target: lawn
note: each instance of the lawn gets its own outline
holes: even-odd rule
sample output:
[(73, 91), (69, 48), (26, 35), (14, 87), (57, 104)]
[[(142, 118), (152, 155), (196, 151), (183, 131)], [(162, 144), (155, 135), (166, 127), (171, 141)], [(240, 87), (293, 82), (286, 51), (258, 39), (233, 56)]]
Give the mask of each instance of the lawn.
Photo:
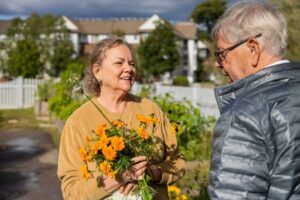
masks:
[(27, 108), (25, 109), (4, 110), (0, 110), (0, 130), (4, 130), (16, 128), (36, 128), (41, 130), (50, 134), (55, 145), (58, 147), (59, 143), (60, 135), (57, 130), (55, 126), (43, 127), (38, 126), (42, 123), (53, 123), (50, 121), (46, 121), (48, 122), (38, 120), (35, 115), (34, 110), (33, 108)]

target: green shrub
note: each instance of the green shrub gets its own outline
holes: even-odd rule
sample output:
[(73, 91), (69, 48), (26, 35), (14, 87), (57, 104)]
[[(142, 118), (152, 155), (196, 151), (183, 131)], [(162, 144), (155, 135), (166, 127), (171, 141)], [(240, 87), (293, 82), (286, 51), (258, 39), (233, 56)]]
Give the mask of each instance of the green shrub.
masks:
[(174, 97), (169, 94), (164, 95), (166, 96), (158, 96), (154, 97), (154, 100), (164, 112), (167, 116), (171, 123), (175, 123), (179, 125), (177, 136), (178, 143), (180, 150), (184, 155), (187, 160), (205, 160), (209, 159), (211, 151), (210, 150), (210, 140), (212, 133), (212, 128), (216, 119), (212, 117), (205, 117), (201, 115), (200, 110), (191, 104), (191, 102), (185, 99), (181, 102), (175, 100)]
[(54, 87), (54, 83), (52, 79), (50, 80), (49, 80), (42, 84), (38, 85), (37, 92), (37, 96), (40, 101), (47, 101), (52, 97), (54, 93), (53, 89)]
[[(200, 163), (202, 164), (195, 167), (195, 166), (189, 169), (184, 177), (175, 184), (183, 189), (181, 190), (186, 194), (195, 200), (209, 200), (208, 192), (207, 192), (209, 172), (209, 163), (211, 152), (211, 144), (212, 128), (215, 123), (215, 118), (202, 116), (199, 109), (192, 105), (191, 102), (185, 99), (181, 102), (175, 100), (169, 93), (163, 96), (154, 97), (154, 100), (166, 114), (171, 123), (179, 124), (177, 139), (180, 152), (182, 153), (187, 160)], [(189, 165), (190, 161), (186, 164)]]
[(191, 199), (196, 200), (208, 200), (210, 199), (208, 194), (209, 174), (209, 163), (210, 162), (206, 161), (187, 171), (184, 177), (178, 181), (175, 185), (182, 189), (183, 192), (188, 195)]
[(72, 112), (78, 108), (82, 103), (82, 100), (80, 99), (73, 98), (72, 90), (73, 85), (69, 83), (71, 83), (73, 78), (79, 78), (79, 80), (81, 80), (83, 72), (83, 67), (81, 63), (72, 63), (67, 66), (67, 70), (65, 72), (61, 73), (60, 77), (61, 81), (60, 82), (55, 84), (54, 89), (55, 87), (55, 95), (49, 99), (49, 104), (48, 109), (58, 117), (63, 120), (65, 120), (70, 116)]
[(174, 77), (173, 84), (173, 85), (184, 86), (189, 86), (189, 82), (186, 76), (179, 76), (175, 78)]
[(138, 96), (148, 98), (150, 98), (151, 93), (151, 89), (152, 89), (151, 85), (143, 85), (140, 90), (138, 94)]

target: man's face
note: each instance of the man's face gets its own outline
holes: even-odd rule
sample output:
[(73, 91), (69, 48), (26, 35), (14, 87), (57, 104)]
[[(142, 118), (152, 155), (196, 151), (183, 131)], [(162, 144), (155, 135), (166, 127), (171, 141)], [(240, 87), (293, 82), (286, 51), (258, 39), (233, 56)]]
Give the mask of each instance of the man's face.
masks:
[(241, 79), (249, 75), (250, 63), (249, 53), (249, 49), (247, 46), (247, 42), (245, 42), (239, 45), (232, 49), (228, 50), (225, 50), (237, 44), (234, 44), (230, 43), (223, 38), (219, 38), (217, 42), (217, 48), (219, 52), (222, 52), (220, 56), (216, 58), (216, 62), (215, 63), (216, 67), (220, 68), (225, 76), (228, 76), (231, 82), (233, 82)]

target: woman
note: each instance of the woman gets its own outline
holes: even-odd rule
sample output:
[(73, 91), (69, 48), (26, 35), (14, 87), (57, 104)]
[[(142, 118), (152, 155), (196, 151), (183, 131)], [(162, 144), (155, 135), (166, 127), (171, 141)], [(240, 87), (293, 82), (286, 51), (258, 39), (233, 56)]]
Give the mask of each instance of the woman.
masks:
[[(155, 103), (147, 99), (135, 96), (129, 93), (136, 76), (136, 71), (134, 57), (129, 45), (119, 38), (111, 37), (101, 41), (96, 47), (91, 57), (90, 65), (86, 68), (84, 79), (86, 90), (95, 96), (92, 100), (103, 113), (104, 116), (97, 110), (93, 103), (89, 101), (76, 110), (69, 118), (66, 123), (61, 137), (58, 167), (58, 175), (61, 181), (61, 188), (63, 193), (64, 199), (76, 199), (80, 200), (89, 199), (118, 199), (121, 194), (126, 196), (132, 190), (143, 173), (149, 174), (152, 179), (151, 186), (155, 192), (155, 199), (168, 199), (167, 185), (176, 181), (184, 175), (184, 160), (177, 150), (176, 136), (171, 131), (169, 121)], [(120, 120), (124, 122), (131, 128), (137, 128), (139, 124), (135, 116), (139, 114), (146, 116), (153, 114), (161, 121), (155, 133), (157, 144), (158, 153), (153, 160), (149, 161), (143, 156), (136, 157), (132, 159), (132, 171), (118, 175), (119, 178), (115, 179), (101, 175), (95, 175), (88, 180), (82, 179), (80, 167), (84, 164), (79, 155), (79, 148), (84, 145), (86, 136), (100, 124), (107, 123), (107, 121)], [(89, 168), (92, 167), (93, 163), (89, 163)]]

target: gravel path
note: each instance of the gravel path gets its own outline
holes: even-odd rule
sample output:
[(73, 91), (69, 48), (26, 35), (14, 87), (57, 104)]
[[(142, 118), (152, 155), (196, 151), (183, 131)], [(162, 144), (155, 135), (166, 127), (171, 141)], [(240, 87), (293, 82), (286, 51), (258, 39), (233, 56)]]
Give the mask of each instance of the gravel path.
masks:
[(0, 200), (61, 200), (63, 199), (61, 194), (59, 181), (56, 174), (57, 166), (57, 161), (58, 151), (53, 144), (50, 135), (37, 129), (14, 129), (10, 130), (1, 130), (0, 133)]

